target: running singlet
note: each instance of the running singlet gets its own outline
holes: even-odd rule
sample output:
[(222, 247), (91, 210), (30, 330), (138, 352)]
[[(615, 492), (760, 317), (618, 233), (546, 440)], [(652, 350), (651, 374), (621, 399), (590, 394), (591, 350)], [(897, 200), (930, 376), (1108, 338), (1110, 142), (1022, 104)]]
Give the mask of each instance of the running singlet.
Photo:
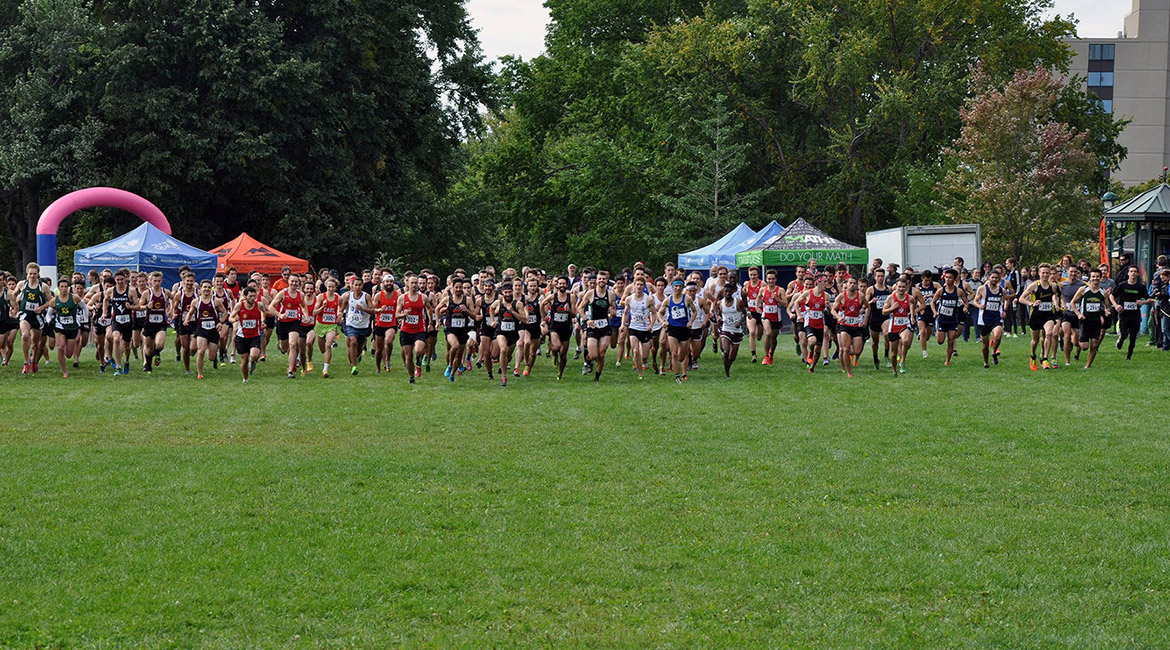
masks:
[(859, 292), (851, 298), (847, 292), (842, 301), (841, 311), (842, 315), (841, 324), (847, 327), (861, 327), (863, 319), (861, 305), (861, 298)]
[(179, 294), (179, 308), (177, 314), (181, 315), (186, 314), (189, 310), (190, 305), (196, 300), (196, 294), (192, 293), (189, 297), (181, 288)]
[(501, 298), (499, 302), (500, 307), (498, 312), (499, 320), (499, 332), (504, 333), (516, 332), (517, 320), (517, 315), (512, 304), (506, 302)]
[(20, 300), (19, 311), (27, 314), (31, 316), (39, 306), (45, 303), (45, 295), (39, 284), (35, 285), (29, 285), (26, 280), (26, 287), (21, 293)]
[(214, 304), (214, 298), (212, 302), (205, 303), (201, 300), (198, 302), (195, 313), (195, 323), (198, 329), (207, 332), (211, 332), (216, 330), (220, 319)]
[(367, 306), (368, 294), (362, 292), (359, 298), (355, 298), (353, 293), (351, 293), (347, 304), (346, 321), (346, 326), (356, 329), (364, 329), (369, 327), (371, 318), (369, 313), (360, 309)]
[(1145, 285), (1139, 284), (1130, 284), (1127, 282), (1117, 284), (1113, 291), (1115, 297), (1122, 308), (1119, 316), (1122, 320), (1131, 321), (1140, 319), (1140, 306), (1139, 301), (1144, 300), (1148, 298), (1148, 293)]
[(607, 329), (610, 327), (609, 312), (610, 302), (608, 294), (608, 289), (604, 295), (599, 295), (595, 292), (594, 298), (589, 305), (589, 319), (587, 323), (588, 328), (593, 329)]
[(128, 307), (129, 303), (129, 288), (119, 294), (116, 287), (111, 291), (110, 304), (110, 311), (115, 325), (128, 325), (131, 321), (131, 315)]
[(466, 303), (467, 299), (465, 296), (463, 300), (457, 303), (452, 300), (448, 305), (446, 328), (453, 330), (462, 330), (469, 329), (471, 325), (470, 323), (469, 314)]
[(302, 291), (303, 299), (300, 323), (303, 328), (312, 328), (316, 321), (313, 313), (315, 305), (315, 297), (310, 297), (306, 291)]
[(382, 289), (379, 293), (379, 306), (377, 312), (375, 326), (385, 328), (397, 328), (396, 310), (398, 295), (397, 289), (388, 294)]
[(743, 315), (737, 307), (737, 300), (733, 298), (731, 305), (728, 305), (726, 300), (720, 300), (722, 322), (721, 331), (734, 334), (742, 333), (744, 324)]
[(1053, 285), (1045, 287), (1037, 283), (1034, 290), (1033, 295), (1032, 315), (1039, 313), (1049, 315), (1053, 313), (1054, 309), (1054, 303), (1055, 289)]
[(1099, 322), (1103, 321), (1105, 300), (1104, 292), (1100, 291), (1095, 292), (1087, 289), (1082, 295), (1081, 306), (1081, 311), (1086, 321), (1094, 321)]
[[(661, 306), (665, 300), (664, 298), (660, 298), (656, 293), (653, 297), (655, 302), (654, 309), (657, 311)], [(663, 323), (661, 319), (656, 319), (654, 323), (653, 330), (654, 332), (658, 332), (663, 328)]]
[(688, 312), (685, 295), (680, 302), (675, 302), (673, 297), (669, 298), (667, 310), (667, 322), (669, 326), (688, 328), (689, 324)]
[(295, 293), (287, 289), (281, 302), (279, 320), (285, 323), (299, 323), (300, 319), (300, 311), (303, 301), (300, 293)]
[(908, 294), (904, 299), (899, 299), (896, 294), (888, 297), (894, 301), (895, 305), (894, 309), (891, 314), (890, 334), (899, 333), (910, 326), (910, 299)]
[(818, 296), (814, 291), (810, 291), (809, 295), (805, 300), (803, 304), (804, 308), (804, 325), (813, 329), (824, 329), (824, 313), (826, 302), (826, 297), (823, 292)]
[(161, 325), (166, 322), (166, 298), (165, 293), (155, 294), (153, 289), (148, 289), (150, 292), (150, 297), (147, 303), (146, 318), (148, 323), (155, 326)]
[(644, 295), (640, 299), (635, 299), (632, 293), (628, 301), (629, 325), (629, 329), (644, 332), (649, 330), (649, 313), (648, 298)]
[(554, 293), (551, 303), (550, 315), (551, 321), (554, 327), (563, 328), (568, 327), (570, 320), (568, 311), (569, 307), (568, 295), (564, 301), (559, 300)]
[(919, 285), (918, 287), (926, 306), (925, 309), (929, 311), (933, 311), (933, 299), (937, 289), (935, 283), (932, 281), (929, 286)]
[(998, 292), (993, 293), (989, 284), (986, 289), (986, 297), (984, 303), (984, 307), (979, 313), (979, 324), (983, 326), (994, 326), (999, 325), (1002, 321), (1003, 299), (1003, 293), (1002, 289)]
[(237, 315), (238, 316), (237, 337), (246, 339), (260, 336), (261, 316), (259, 305), (256, 304), (249, 308), (245, 305), (241, 307)]
[(875, 284), (873, 287), (874, 304), (871, 312), (877, 316), (876, 320), (880, 320), (886, 317), (882, 312), (885, 304), (891, 292), (888, 286), (879, 289)]
[(770, 321), (777, 322), (780, 320), (780, 307), (778, 297), (780, 289), (776, 287), (770, 290), (765, 285), (760, 291), (759, 301), (762, 303), (762, 312), (764, 317)]
[(424, 311), (424, 300), (422, 294), (418, 294), (412, 299), (408, 293), (403, 296), (403, 304), (401, 320), (401, 331), (408, 334), (416, 334), (425, 332)]
[(760, 313), (759, 296), (763, 288), (761, 283), (757, 282), (754, 287), (750, 281), (744, 287), (744, 293), (747, 300), (748, 311), (755, 313)]
[(540, 299), (539, 295), (534, 299), (525, 299), (524, 301), (527, 312), (527, 317), (526, 321), (527, 325), (532, 326), (539, 324), (540, 314), (540, 309), (539, 307)]
[(70, 293), (68, 301), (62, 302), (59, 298), (54, 300), (54, 309), (56, 313), (56, 319), (57, 329), (68, 331), (73, 331), (79, 329), (77, 318), (77, 304), (72, 293)]
[(322, 296), (322, 310), (316, 317), (316, 323), (326, 325), (338, 325), (339, 301), (340, 296), (336, 294), (331, 298), (326, 294)]
[(939, 321), (954, 322), (958, 321), (959, 317), (960, 304), (959, 291), (957, 287), (953, 291), (948, 291), (944, 286), (940, 291), (940, 295), (938, 303), (938, 312), (937, 316)]

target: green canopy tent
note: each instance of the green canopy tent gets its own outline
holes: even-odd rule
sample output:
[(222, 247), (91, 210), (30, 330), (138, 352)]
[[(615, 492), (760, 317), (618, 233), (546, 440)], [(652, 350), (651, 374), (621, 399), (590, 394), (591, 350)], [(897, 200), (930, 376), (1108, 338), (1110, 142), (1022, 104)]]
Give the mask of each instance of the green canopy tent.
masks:
[(761, 242), (754, 247), (736, 254), (736, 266), (741, 269), (753, 266), (797, 266), (806, 264), (810, 259), (815, 259), (819, 265), (838, 264), (864, 265), (868, 264), (868, 249), (856, 247), (836, 239), (816, 228), (802, 218), (798, 219), (780, 234)]

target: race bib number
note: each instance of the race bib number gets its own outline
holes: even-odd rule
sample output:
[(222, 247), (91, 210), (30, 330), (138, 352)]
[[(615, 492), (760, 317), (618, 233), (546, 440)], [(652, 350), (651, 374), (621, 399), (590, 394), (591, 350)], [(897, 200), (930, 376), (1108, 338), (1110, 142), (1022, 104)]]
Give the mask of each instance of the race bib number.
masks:
[(805, 315), (808, 320), (823, 320), (823, 310), (808, 310)]
[(299, 310), (295, 308), (291, 309), (286, 309), (284, 313), (286, 319), (299, 319), (300, 315)]
[(114, 316), (114, 322), (118, 324), (126, 324), (130, 322), (130, 316), (127, 314), (119, 314)]
[(411, 325), (416, 325), (420, 322), (419, 315), (415, 314), (405, 316), (405, 323)]
[(554, 322), (568, 322), (570, 316), (566, 313), (559, 312), (553, 314), (553, 318)]
[(257, 321), (253, 319), (246, 319), (241, 322), (241, 328), (247, 330), (257, 329)]
[(511, 332), (515, 330), (516, 323), (512, 321), (501, 321), (500, 326), (500, 331), (505, 332)]
[(161, 314), (149, 314), (149, 322), (157, 324), (164, 322), (164, 316)]
[(763, 313), (768, 314), (779, 314), (779, 309), (778, 305), (769, 305), (771, 304), (763, 306)]
[(394, 322), (394, 314), (388, 313), (383, 312), (378, 314), (378, 323), (384, 323), (389, 324)]
[(738, 328), (742, 323), (742, 314), (737, 312), (729, 315), (724, 319), (725, 326), (732, 328)]
[(686, 307), (670, 307), (670, 318), (675, 320), (686, 319)]
[(754, 309), (757, 307), (757, 300), (753, 298), (749, 298), (748, 303), (749, 308)]
[(608, 319), (599, 319), (597, 320), (593, 320), (588, 323), (589, 327), (595, 329), (602, 329), (609, 328), (609, 323)]
[(72, 325), (74, 322), (74, 318), (71, 316), (58, 316), (58, 323), (63, 326)]
[(843, 318), (843, 323), (848, 326), (860, 326), (862, 322), (862, 316), (847, 316)]
[(876, 299), (876, 305), (879, 309), (883, 308), (889, 296), (878, 296)]
[(334, 313), (325, 313), (323, 312), (321, 316), (321, 322), (324, 324), (335, 324), (337, 321), (337, 315)]
[(952, 316), (954, 313), (954, 309), (950, 306), (940, 305), (939, 310), (939, 316)]
[(1138, 304), (1135, 302), (1123, 302), (1123, 309), (1126, 311), (1134, 311), (1138, 310)]
[(200, 328), (204, 330), (211, 330), (215, 328), (216, 324), (215, 320), (202, 320), (200, 323)]
[(527, 317), (527, 323), (530, 325), (538, 323), (538, 316), (534, 314), (529, 313)]
[(891, 323), (895, 326), (909, 326), (909, 318), (904, 316), (894, 316)]
[(455, 328), (462, 328), (466, 326), (466, 318), (452, 318), (450, 321), (450, 327)]
[(1049, 302), (1043, 302), (1038, 305), (1039, 312), (1040, 311), (1048, 312), (1053, 310), (1053, 303)]
[(134, 316), (140, 320), (146, 317), (147, 312), (144, 310), (134, 310)]
[(26, 301), (25, 306), (25, 311), (35, 311), (39, 307), (38, 303), (30, 301)]
[(1101, 307), (1100, 303), (1086, 303), (1085, 308), (1086, 306), (1085, 312), (1096, 312), (1100, 311)]

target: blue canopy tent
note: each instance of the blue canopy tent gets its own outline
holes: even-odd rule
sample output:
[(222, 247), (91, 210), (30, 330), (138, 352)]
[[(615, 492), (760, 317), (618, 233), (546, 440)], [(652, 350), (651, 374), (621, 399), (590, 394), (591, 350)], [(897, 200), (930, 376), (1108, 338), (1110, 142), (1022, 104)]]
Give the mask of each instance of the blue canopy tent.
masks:
[[(729, 258), (727, 262), (722, 261), (718, 262), (732, 268), (738, 268), (735, 262), (735, 256), (738, 252), (750, 249), (784, 232), (785, 228), (776, 221), (772, 221), (750, 238), (739, 243), (732, 247), (726, 247), (724, 251), (720, 252), (719, 257), (725, 257)], [(746, 267), (738, 269), (741, 282), (747, 280), (748, 276)]]
[(198, 281), (211, 278), (215, 275), (218, 259), (216, 255), (189, 245), (163, 232), (148, 222), (121, 236), (99, 245), (74, 251), (74, 270), (85, 274), (92, 269), (96, 270), (126, 268), (145, 272), (160, 271), (164, 274), (164, 286), (169, 287), (179, 281), (178, 269), (187, 264), (195, 274)]
[(723, 257), (730, 262), (722, 262), (716, 261), (719, 254), (725, 248), (730, 248), (752, 237), (756, 234), (754, 230), (741, 222), (738, 226), (714, 242), (698, 249), (678, 255), (678, 267), (683, 269), (708, 271), (713, 264), (734, 264), (734, 253), (742, 248), (736, 248)]

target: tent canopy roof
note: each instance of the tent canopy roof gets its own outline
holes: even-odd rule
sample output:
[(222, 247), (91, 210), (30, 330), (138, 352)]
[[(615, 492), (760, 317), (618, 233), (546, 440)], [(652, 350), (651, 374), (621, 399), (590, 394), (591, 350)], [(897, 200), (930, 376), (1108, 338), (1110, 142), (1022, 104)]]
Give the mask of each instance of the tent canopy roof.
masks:
[(199, 280), (209, 278), (214, 274), (216, 259), (214, 255), (189, 245), (165, 233), (148, 222), (142, 225), (129, 232), (104, 243), (75, 251), (74, 260), (76, 270), (109, 267), (125, 267), (148, 271), (162, 270), (168, 281), (177, 280), (179, 266), (189, 265)]
[(826, 264), (864, 264), (868, 262), (868, 249), (859, 248), (830, 236), (810, 224), (802, 218), (798, 218), (783, 232), (760, 242), (752, 248), (736, 254), (736, 263), (740, 267), (764, 265), (769, 266), (802, 265), (813, 259)]
[(1105, 221), (1116, 222), (1147, 221), (1170, 221), (1170, 185), (1162, 184), (1126, 201), (1116, 205), (1105, 213)]
[(303, 273), (309, 271), (309, 263), (305, 260), (282, 252), (258, 241), (246, 233), (242, 234), (231, 241), (211, 250), (218, 259), (218, 270), (224, 272), (229, 266), (234, 266), (242, 273), (255, 271), (266, 274), (275, 274), (280, 272), (285, 265), (293, 272)]
[(737, 247), (729, 253), (724, 250), (732, 247), (752, 237), (757, 233), (742, 222), (732, 230), (714, 242), (698, 249), (684, 253), (678, 254), (678, 267), (685, 269), (707, 269), (714, 264), (723, 263), (716, 260), (721, 252), (727, 255), (734, 255), (734, 250), (741, 250)]

